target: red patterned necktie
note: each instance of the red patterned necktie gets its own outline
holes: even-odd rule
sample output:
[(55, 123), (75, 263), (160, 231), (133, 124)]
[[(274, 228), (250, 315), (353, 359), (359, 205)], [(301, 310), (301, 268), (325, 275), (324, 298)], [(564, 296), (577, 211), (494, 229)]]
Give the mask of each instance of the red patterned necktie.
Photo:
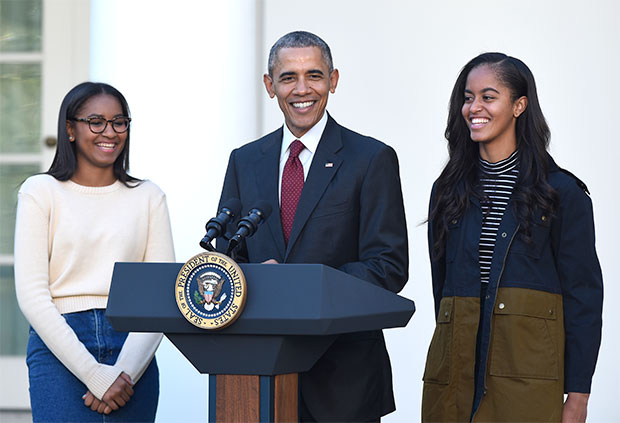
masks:
[(296, 140), (291, 143), (289, 150), (289, 156), (283, 170), (281, 190), (281, 218), (285, 241), (288, 244), (289, 239), (298, 203), (304, 184), (304, 170), (298, 156), (305, 147), (301, 141)]

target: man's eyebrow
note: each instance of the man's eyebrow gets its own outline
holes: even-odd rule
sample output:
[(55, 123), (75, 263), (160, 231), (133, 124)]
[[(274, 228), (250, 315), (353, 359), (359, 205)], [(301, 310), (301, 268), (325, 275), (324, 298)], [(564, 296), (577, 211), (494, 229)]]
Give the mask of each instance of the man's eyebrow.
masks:
[(281, 72), (283, 73), (279, 74), (279, 78), (281, 78), (289, 76), (294, 76), (295, 74), (295, 72), (291, 71), (287, 71), (289, 72)]
[(306, 72), (309, 74), (318, 74), (322, 75), (324, 74), (322, 70), (318, 69), (311, 69)]

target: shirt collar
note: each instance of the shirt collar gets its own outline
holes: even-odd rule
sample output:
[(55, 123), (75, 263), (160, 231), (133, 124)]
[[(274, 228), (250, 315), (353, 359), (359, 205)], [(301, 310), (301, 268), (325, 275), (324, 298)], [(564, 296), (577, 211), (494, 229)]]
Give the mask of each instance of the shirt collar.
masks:
[(519, 150), (517, 149), (507, 158), (499, 161), (495, 163), (488, 162), (481, 157), (479, 157), (479, 165), (482, 172), (490, 174), (494, 174), (499, 175), (509, 173), (516, 168), (518, 172), (519, 160)]
[(285, 122), (283, 126), (283, 136), (281, 148), (281, 157), (283, 157), (285, 152), (288, 150), (290, 145), (294, 140), (299, 139), (304, 145), (304, 146), (314, 154), (316, 150), (327, 123), (327, 113), (324, 111), (323, 117), (305, 134), (299, 138), (292, 134)]

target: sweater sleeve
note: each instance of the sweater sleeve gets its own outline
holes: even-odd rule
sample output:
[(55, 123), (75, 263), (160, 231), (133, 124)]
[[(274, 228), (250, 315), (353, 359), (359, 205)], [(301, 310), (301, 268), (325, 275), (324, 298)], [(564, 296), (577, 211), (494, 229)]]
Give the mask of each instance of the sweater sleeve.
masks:
[(81, 342), (53, 303), (49, 287), (49, 249), (51, 232), (50, 225), (50, 208), (41, 205), (32, 195), (20, 192), (18, 198), (15, 240), (15, 279), (17, 300), (22, 311), (29, 323), (50, 350), (68, 370), (84, 383), (97, 398), (101, 399), (103, 395), (121, 373), (121, 369), (116, 366), (111, 366), (98, 363)]
[[(144, 258), (144, 262), (175, 262), (175, 257), (169, 215), (165, 195), (161, 192), (150, 206), (149, 218), (148, 239)], [(150, 363), (161, 341), (163, 335), (159, 333), (130, 333), (123, 346), (115, 365), (120, 368), (131, 377), (134, 383), (138, 381)]]
[(169, 213), (165, 195), (160, 190), (160, 195), (153, 199), (150, 207), (148, 237), (144, 260), (146, 262), (175, 262), (175, 257)]

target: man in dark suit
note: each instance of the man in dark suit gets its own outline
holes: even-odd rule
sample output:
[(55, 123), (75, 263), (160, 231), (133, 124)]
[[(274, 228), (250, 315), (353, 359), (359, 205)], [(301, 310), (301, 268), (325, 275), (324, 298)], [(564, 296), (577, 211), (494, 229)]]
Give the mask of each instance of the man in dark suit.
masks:
[[(245, 240), (238, 249), (237, 260), (258, 263), (318, 263), (325, 264), (395, 292), (402, 289), (408, 278), (408, 243), (397, 156), (392, 148), (372, 138), (363, 136), (341, 126), (325, 111), (329, 93), (335, 92), (339, 76), (338, 70), (333, 68), (330, 50), (326, 43), (313, 33), (294, 32), (284, 36), (272, 47), (264, 83), (270, 98), (276, 97), (286, 123), (276, 131), (231, 152), (220, 203), (232, 198), (239, 198), (244, 207), (242, 216), (260, 200), (270, 202), (273, 212), (254, 236)], [(395, 410), (392, 386), (391, 367), (382, 331), (370, 331), (341, 335), (311, 370), (300, 375), (300, 420), (305, 421), (379, 421), (380, 417)], [(225, 246), (225, 242), (218, 241), (218, 250)]]

